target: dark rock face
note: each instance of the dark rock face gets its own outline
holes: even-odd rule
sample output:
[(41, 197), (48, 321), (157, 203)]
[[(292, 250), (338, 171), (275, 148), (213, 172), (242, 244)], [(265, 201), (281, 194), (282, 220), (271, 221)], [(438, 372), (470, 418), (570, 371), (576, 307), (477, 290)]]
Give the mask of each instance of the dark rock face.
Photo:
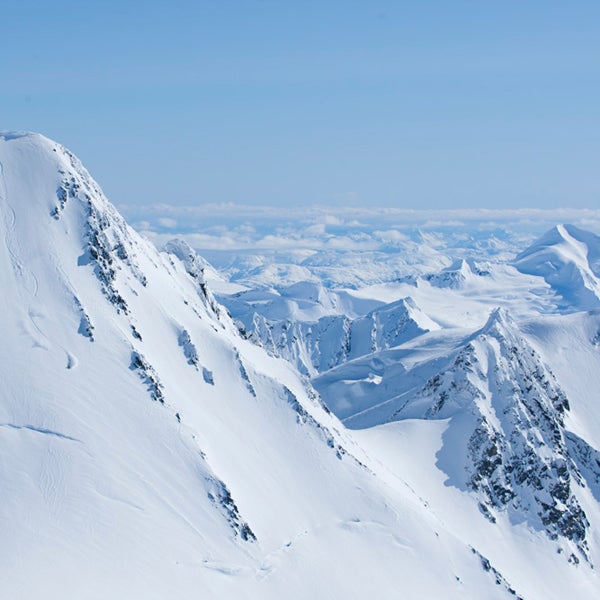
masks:
[(117, 274), (119, 270), (125, 269), (145, 287), (147, 283), (146, 277), (142, 273), (134, 259), (136, 254), (125, 223), (115, 214), (111, 214), (108, 208), (98, 206), (86, 196), (88, 250), (91, 257), (96, 275), (101, 284), (103, 293), (119, 312), (129, 315), (129, 309), (125, 300), (119, 291), (117, 285)]
[(130, 368), (138, 372), (138, 374), (143, 383), (145, 383), (152, 399), (161, 403), (163, 405), (165, 401), (164, 388), (155, 369), (151, 366), (143, 355), (136, 351), (133, 351), (131, 357), (131, 363)]
[(248, 524), (242, 518), (238, 508), (229, 490), (223, 481), (216, 479), (212, 479), (208, 482), (211, 483), (213, 488), (208, 494), (209, 499), (222, 510), (235, 534), (240, 536), (243, 541), (252, 542), (257, 540), (256, 536)]
[(117, 274), (123, 268), (145, 287), (148, 282), (136, 262), (136, 243), (130, 234), (127, 225), (111, 204), (102, 200), (102, 193), (77, 160), (69, 151), (63, 150), (73, 167), (68, 172), (60, 170), (62, 181), (56, 192), (57, 203), (51, 213), (53, 219), (60, 220), (64, 211), (73, 206), (72, 210), (83, 210), (85, 221), (83, 230), (86, 254), (80, 258), (80, 264), (92, 264), (104, 294), (119, 313), (129, 314), (129, 309), (117, 285)]
[(193, 343), (190, 336), (189, 331), (182, 329), (179, 334), (178, 339), (179, 346), (183, 349), (184, 355), (188, 363), (192, 366), (198, 368), (199, 361), (196, 347)]
[(488, 558), (484, 556), (474, 548), (471, 548), (472, 553), (479, 559), (481, 566), (485, 572), (489, 573), (494, 579), (496, 585), (503, 586), (509, 594), (513, 596), (518, 600), (524, 600), (507, 581), (503, 575), (494, 567), (493, 567)]

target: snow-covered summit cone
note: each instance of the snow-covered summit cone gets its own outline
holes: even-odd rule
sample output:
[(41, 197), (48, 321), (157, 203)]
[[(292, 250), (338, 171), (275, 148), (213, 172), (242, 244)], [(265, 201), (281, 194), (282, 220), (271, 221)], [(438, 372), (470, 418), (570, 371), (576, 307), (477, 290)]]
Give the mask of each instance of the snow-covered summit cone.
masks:
[(600, 237), (571, 225), (557, 225), (524, 251), (517, 256), (514, 263), (517, 269), (523, 273), (541, 276), (571, 306), (577, 309), (587, 310), (600, 307)]
[[(587, 540), (589, 523), (578, 496), (584, 481), (575, 459), (569, 451), (570, 435), (565, 429), (565, 415), (569, 409), (569, 402), (549, 368), (533, 348), (520, 334), (517, 326), (504, 309), (495, 309), (482, 329), (475, 333), (440, 372), (434, 376), (418, 391), (413, 400), (395, 414), (393, 418), (451, 419), (443, 448), (438, 455), (438, 466), (449, 475), (449, 483), (463, 489), (468, 489), (478, 494), (481, 511), (494, 522), (500, 512), (507, 510), (512, 520), (518, 522), (524, 520), (534, 527), (546, 531), (549, 536), (571, 546), (572, 560), (577, 561), (578, 553), (587, 558)], [(456, 463), (457, 457), (464, 457), (464, 467), (460, 468)], [(588, 445), (587, 452), (594, 452)]]
[(439, 330), (440, 326), (425, 313), (411, 297), (406, 297), (372, 311), (364, 318), (372, 320), (374, 324), (373, 335), (375, 342), (373, 351), (390, 348), (398, 345), (417, 336), (429, 331)]
[(326, 309), (331, 309), (335, 307), (335, 299), (323, 285), (321, 282), (301, 281), (285, 287), (280, 288), (280, 292), (283, 297), (293, 298), (295, 300), (318, 304), (322, 306)]
[(351, 453), (362, 452), (292, 367), (241, 338), (224, 311), (216, 311), (178, 257), (161, 253), (127, 226), (77, 159), (63, 147), (37, 134), (0, 135), (0, 281), (4, 303), (0, 316), (0, 479), (2, 483), (0, 569), (4, 595), (15, 599), (72, 597), (189, 598), (201, 591), (207, 597), (287, 598), (368, 596), (375, 581), (382, 597), (402, 587), (413, 597), (506, 597), (506, 588), (497, 586), (464, 542), (449, 533), (411, 491), (393, 492)]

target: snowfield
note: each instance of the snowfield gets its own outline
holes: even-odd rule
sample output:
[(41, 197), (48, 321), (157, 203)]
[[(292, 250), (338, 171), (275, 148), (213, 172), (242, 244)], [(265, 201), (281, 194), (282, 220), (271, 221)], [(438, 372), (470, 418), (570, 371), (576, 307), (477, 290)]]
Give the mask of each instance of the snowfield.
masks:
[(600, 331), (597, 236), (563, 225), (509, 262), (471, 259), (427, 260), (428, 267), (392, 280), (341, 288), (324, 279), (277, 284), (279, 273), (260, 270), (260, 287), (232, 283), (181, 241), (172, 241), (162, 252), (128, 225), (73, 154), (39, 134), (5, 133), (0, 134), (0, 278), (4, 301), (0, 317), (0, 496), (2, 596), (13, 599), (50, 598), (404, 598), (408, 599), (467, 598), (596, 598), (600, 584), (594, 565), (600, 561), (600, 407)]

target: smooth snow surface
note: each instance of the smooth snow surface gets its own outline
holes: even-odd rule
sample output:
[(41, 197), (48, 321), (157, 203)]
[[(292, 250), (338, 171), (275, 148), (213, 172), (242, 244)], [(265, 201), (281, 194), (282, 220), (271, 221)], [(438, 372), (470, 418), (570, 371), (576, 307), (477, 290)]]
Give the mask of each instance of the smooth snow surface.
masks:
[[(592, 566), (598, 559), (598, 490), (594, 452), (600, 438), (594, 397), (580, 398), (586, 385), (568, 372), (558, 346), (546, 352), (547, 343), (574, 329), (588, 345), (577, 356), (591, 368), (598, 366), (598, 315), (554, 316), (548, 322), (539, 315), (556, 312), (561, 301), (543, 278), (504, 265), (485, 270), (472, 263), (456, 263), (435, 277), (395, 282), (352, 291), (333, 291), (313, 282), (280, 289), (246, 291), (221, 285), (235, 319), (248, 325), (246, 340), (210, 288), (220, 276), (179, 242), (160, 252), (125, 223), (76, 158), (61, 146), (37, 134), (0, 134), (0, 279), (4, 302), (0, 317), (0, 496), (2, 597), (10, 598), (408, 598), (595, 598), (600, 583)], [(480, 455), (450, 457), (448, 449), (459, 448), (487, 415), (486, 443), (493, 439), (502, 458), (527, 457), (547, 476), (540, 492), (533, 477), (511, 485), (524, 496), (518, 506), (489, 503), (489, 492), (504, 470), (473, 486), (466, 477), (484, 473)], [(568, 482), (570, 495), (587, 516), (584, 534), (569, 536), (558, 525), (545, 527), (541, 504), (562, 497), (554, 482)], [(270, 333), (288, 321), (304, 338), (271, 346), (250, 327), (256, 313)], [(465, 384), (459, 402), (425, 415), (454, 384)], [(455, 360), (468, 345), (485, 369), (469, 371)], [(530, 373), (539, 373), (531, 394), (505, 394), (513, 385), (526, 386)], [(508, 307), (516, 320), (501, 313), (484, 328), (492, 303)], [(334, 324), (314, 344), (313, 326), (326, 318)], [(353, 342), (334, 365), (327, 364), (341, 340)], [(347, 430), (337, 416), (356, 426), (364, 414), (370, 429)], [(512, 346), (533, 355), (525, 361), (509, 361)], [(315, 383), (336, 415), (326, 409), (307, 376), (317, 376)], [(438, 373), (443, 384), (418, 393)], [(397, 399), (404, 392), (415, 400), (411, 405)], [(487, 376), (501, 365), (492, 386)], [(547, 411), (537, 414), (533, 398)], [(543, 446), (547, 434), (555, 445)]]

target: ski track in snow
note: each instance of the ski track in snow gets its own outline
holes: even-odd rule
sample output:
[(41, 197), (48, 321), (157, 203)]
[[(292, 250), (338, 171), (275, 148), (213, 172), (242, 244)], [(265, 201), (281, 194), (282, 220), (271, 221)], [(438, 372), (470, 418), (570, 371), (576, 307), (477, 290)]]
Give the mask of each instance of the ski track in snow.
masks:
[[(4, 166), (0, 161), (0, 199), (6, 206), (8, 215), (11, 217), (6, 224), (5, 240), (13, 268), (15, 272), (25, 283), (24, 288), (28, 293), (32, 301), (37, 298), (39, 290), (39, 282), (37, 276), (32, 270), (27, 268), (19, 257), (19, 245), (16, 235), (16, 230), (17, 218), (15, 210), (8, 200), (8, 196), (4, 174)], [(27, 315), (36, 332), (40, 335), (39, 340), (36, 335), (31, 333), (27, 327), (24, 328), (34, 339), (34, 344), (41, 348), (48, 350), (53, 346), (52, 342), (42, 330), (36, 319), (44, 317), (44, 314), (35, 310), (30, 302), (28, 301)], [(66, 363), (68, 370), (77, 365), (77, 360), (64, 348), (62, 348), (66, 356)]]
[(17, 219), (15, 210), (10, 203), (8, 199), (8, 195), (4, 175), (4, 168), (0, 163), (0, 195), (6, 206), (11, 221), (7, 222), (7, 228), (5, 236), (6, 246), (8, 250), (14, 270), (25, 282), (25, 288), (35, 298), (38, 292), (38, 281), (34, 274), (24, 266), (18, 255), (18, 241), (15, 236)]

